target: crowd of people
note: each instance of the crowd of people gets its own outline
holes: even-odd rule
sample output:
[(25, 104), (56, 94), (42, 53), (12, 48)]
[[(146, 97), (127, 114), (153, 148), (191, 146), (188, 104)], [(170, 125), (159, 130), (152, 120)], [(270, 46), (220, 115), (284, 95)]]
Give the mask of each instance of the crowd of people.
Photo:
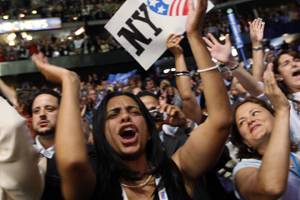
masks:
[[(249, 30), (248, 21), (252, 21), (250, 20), (254, 18), (252, 16), (261, 18), (268, 24), (268, 28), (272, 28), (282, 24), (286, 24), (300, 20), (300, 11), (299, 7), (296, 2), (286, 2), (286, 4), (279, 4), (264, 6), (256, 6), (251, 9), (247, 8), (242, 9), (242, 12), (237, 11), (236, 15), (239, 22), (240, 27), (239, 28), (242, 34), (244, 33), (248, 34)], [(225, 16), (224, 14), (226, 11), (220, 8), (219, 12), (215, 12), (208, 14), (209, 16), (204, 29), (204, 33), (211, 33), (217, 35), (226, 34), (230, 29), (226, 14)], [(225, 23), (218, 23), (222, 21)]]
[[(91, 20), (109, 19), (116, 11), (120, 7), (124, 0), (85, 0), (81, 1), (71, 0), (47, 0), (43, 1), (37, 0), (32, 0), (21, 2), (10, 2), (5, 0), (1, 2), (0, 16), (8, 15), (12, 19), (40, 18), (53, 17), (59, 17), (64, 22)], [(33, 10), (36, 13), (32, 13)]]
[(27, 41), (23, 39), (19, 42), (13, 46), (11, 46), (5, 43), (0, 45), (0, 62), (4, 62), (22, 60), (26, 60), (30, 59), (30, 56), (38, 52), (42, 52), (48, 57), (72, 56), (73, 55), (83, 55), (97, 53), (104, 53), (121, 48), (119, 44), (114, 40), (112, 36), (102, 37), (98, 36), (92, 37), (84, 35), (74, 37), (61, 39), (54, 36), (48, 38), (44, 38), (36, 39), (31, 41)]
[[(34, 38), (30, 41), (28, 41), (17, 34), (17, 41), (15, 44), (11, 45), (7, 43), (1, 43), (0, 50), (0, 62), (29, 59), (32, 54), (41, 51), (48, 57), (53, 57), (73, 55), (97, 53), (105, 53), (120, 48), (120, 45), (110, 36), (104, 36), (109, 35), (106, 30), (102, 29), (100, 34), (96, 35), (86, 34), (78, 36), (73, 36), (70, 32), (70, 37), (62, 38), (58, 38), (54, 35), (48, 38)], [(286, 24), (300, 20), (300, 10), (296, 3), (291, 2), (285, 5), (275, 5), (271, 7), (258, 7), (255, 14), (269, 24), (268, 29), (279, 27), (278, 25)], [(224, 14), (225, 10), (220, 10), (208, 14), (203, 31), (205, 34), (209, 33), (220, 36), (224, 35), (230, 31), (230, 27), (227, 18)], [(86, 8), (82, 9), (84, 13), (88, 11), (89, 12), (102, 10), (98, 7), (101, 5), (106, 10), (110, 10), (107, 15), (106, 19), (109, 19), (121, 5), (124, 1), (83, 1)], [(240, 26), (239, 28), (244, 38), (249, 34), (249, 28), (248, 23), (253, 17), (253, 10), (250, 10), (246, 13), (238, 14), (238, 18)], [(77, 10), (81, 10), (80, 3), (71, 1), (49, 1), (49, 3), (44, 5), (48, 10), (54, 10), (50, 7), (59, 4), (65, 5), (59, 10), (66, 15), (71, 10), (73, 6), (78, 7)], [(87, 20), (95, 20), (92, 14), (86, 14)], [(49, 13), (42, 17), (45, 17), (57, 16)], [(56, 17), (61, 17), (62, 13)], [(220, 21), (224, 21), (224, 23), (219, 23)], [(63, 9), (66, 7), (71, 9)]]
[(196, 72), (190, 73), (184, 54), (186, 50), (180, 44), (184, 36), (174, 33), (170, 34), (165, 44), (174, 57), (176, 70), (171, 79), (163, 79), (158, 82), (158, 77), (141, 78), (137, 73), (129, 78), (127, 83), (110, 82), (96, 74), (90, 74), (86, 79), (68, 69), (50, 64), (44, 51), (35, 52), (31, 59), (43, 76), (49, 81), (43, 86), (24, 86), (14, 89), (0, 79), (0, 89), (3, 95), (0, 99), (1, 116), (0, 121), (0, 199), (120, 199), (128, 200), (135, 199), (175, 200), (202, 199), (267, 199), (300, 200), (300, 53), (290, 49), (265, 53), (263, 45), (265, 22), (259, 18), (249, 21), (248, 26), (252, 47), (252, 66), (248, 71), (242, 62), (232, 55), (230, 35), (226, 35), (224, 41), (220, 41), (212, 34), (203, 35), (203, 23), (208, 0), (199, 0), (197, 5), (189, 3), (189, 12), (186, 24), (186, 36), (197, 66)]

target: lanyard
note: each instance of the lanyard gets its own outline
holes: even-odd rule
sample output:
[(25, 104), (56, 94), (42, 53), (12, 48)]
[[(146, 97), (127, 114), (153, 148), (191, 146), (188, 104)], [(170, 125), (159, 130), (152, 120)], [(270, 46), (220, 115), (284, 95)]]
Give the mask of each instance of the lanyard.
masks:
[[(162, 187), (158, 192), (159, 200), (168, 200), (168, 198), (165, 187)], [(129, 200), (125, 191), (121, 185), (122, 192), (123, 200)], [(158, 186), (161, 179), (160, 177), (155, 179), (156, 186)]]
[(300, 169), (299, 162), (296, 157), (292, 152), (290, 155), (293, 162), (294, 167), (296, 170), (297, 175), (300, 177)]

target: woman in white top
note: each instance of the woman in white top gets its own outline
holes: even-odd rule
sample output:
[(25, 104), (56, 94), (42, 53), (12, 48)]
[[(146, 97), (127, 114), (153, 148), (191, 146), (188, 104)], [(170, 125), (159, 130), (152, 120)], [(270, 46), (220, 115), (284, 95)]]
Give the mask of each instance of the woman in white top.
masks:
[(273, 105), (273, 110), (268, 104), (261, 100), (253, 98), (247, 99), (235, 107), (234, 114), (234, 125), (232, 129), (232, 135), (231, 139), (232, 143), (238, 147), (238, 156), (241, 160), (234, 169), (233, 178), (237, 194), (244, 199), (261, 199), (259, 200), (291, 199), (300, 200), (300, 175), (299, 160), (295, 154), (290, 153), (289, 124), (290, 105), (286, 97), (279, 88), (276, 83), (275, 77), (272, 71), (272, 64), (270, 64), (264, 75), (265, 89), (265, 93)]
[[(278, 55), (277, 55), (273, 63), (273, 71), (275, 74), (276, 80), (280, 88), (287, 97), (290, 104), (290, 135), (291, 141), (294, 147), (298, 147), (294, 150), (300, 152), (300, 82), (300, 54), (292, 51), (283, 51)], [(208, 34), (204, 39), (209, 48), (212, 57), (223, 63), (230, 68), (234, 77), (236, 77), (249, 94), (255, 97), (264, 97), (263, 85), (259, 81), (260, 79), (258, 74), (263, 74), (264, 70), (264, 67), (260, 67), (259, 70), (257, 65), (253, 65), (253, 75), (247, 72), (242, 66), (242, 64), (238, 65), (238, 63), (231, 54), (231, 44), (228, 34), (226, 37), (225, 43), (221, 44), (212, 34)], [(263, 50), (262, 47), (258, 49), (259, 51)]]
[(291, 106), (290, 113), (290, 129), (292, 142), (297, 145), (299, 152), (300, 148), (300, 62), (299, 53), (291, 51), (282, 51), (277, 57), (274, 61), (274, 72), (277, 78), (278, 84), (282, 91), (285, 93), (289, 100)]

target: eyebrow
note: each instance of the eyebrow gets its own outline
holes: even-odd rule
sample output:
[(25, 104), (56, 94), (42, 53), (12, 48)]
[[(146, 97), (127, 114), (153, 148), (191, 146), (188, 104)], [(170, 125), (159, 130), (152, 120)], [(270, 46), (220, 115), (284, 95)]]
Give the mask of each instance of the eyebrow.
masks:
[(55, 108), (55, 109), (59, 108), (59, 105), (52, 105), (49, 104), (45, 105), (41, 105), (43, 106), (39, 105), (38, 105), (32, 108), (32, 111), (34, 109), (47, 108), (52, 107), (50, 108)]
[(50, 106), (51, 107), (55, 107), (55, 108), (59, 106), (56, 105), (47, 104), (45, 105), (38, 105), (32, 108), (48, 107)]
[[(251, 113), (255, 110), (259, 108), (253, 108), (251, 109), (250, 109), (248, 113)], [(238, 122), (243, 119), (245, 119), (245, 117), (243, 115), (242, 117), (238, 119)]]
[(281, 64), (288, 62), (293, 61), (298, 58), (294, 57), (290, 57), (292, 58), (287, 58), (282, 61)]
[[(117, 107), (113, 108), (107, 111), (107, 113), (110, 112), (119, 112), (121, 109), (121, 107)], [(130, 110), (134, 108), (140, 109), (138, 108), (140, 107), (133, 105), (128, 105), (130, 106), (126, 106), (126, 110)]]

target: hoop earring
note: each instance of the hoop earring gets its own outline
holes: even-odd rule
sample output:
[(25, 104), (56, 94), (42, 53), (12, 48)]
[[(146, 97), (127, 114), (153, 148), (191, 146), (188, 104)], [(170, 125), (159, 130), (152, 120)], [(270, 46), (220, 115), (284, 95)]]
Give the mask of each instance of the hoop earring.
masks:
[(254, 153), (254, 149), (250, 147), (247, 147), (247, 152), (250, 153)]

